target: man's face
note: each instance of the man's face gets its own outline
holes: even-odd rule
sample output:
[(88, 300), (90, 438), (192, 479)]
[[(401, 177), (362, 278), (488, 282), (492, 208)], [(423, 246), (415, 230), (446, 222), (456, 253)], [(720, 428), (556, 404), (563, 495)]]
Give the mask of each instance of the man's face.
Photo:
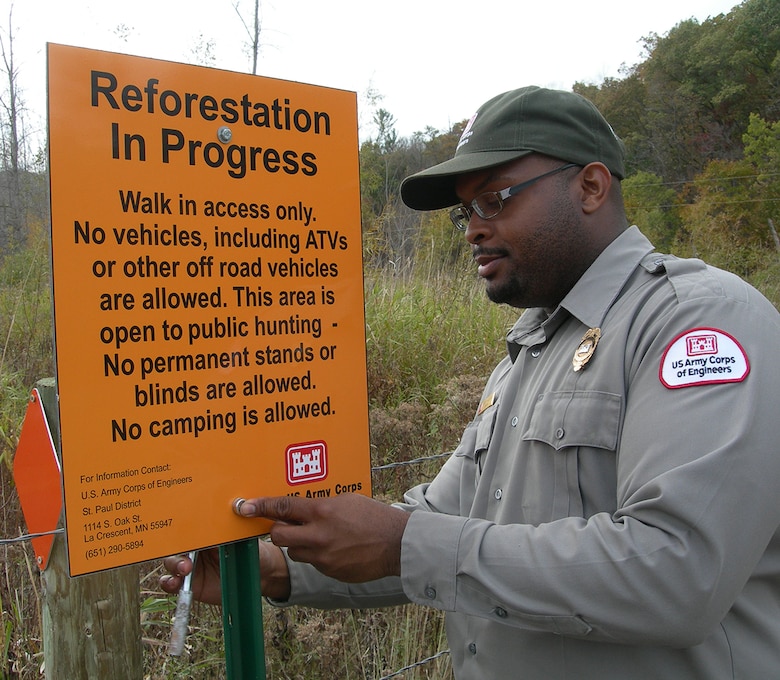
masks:
[[(520, 308), (535, 307), (555, 308), (591, 263), (583, 252), (587, 246), (587, 235), (581, 211), (576, 207), (578, 167), (543, 179), (506, 200), (502, 212), (490, 219), (482, 219), (476, 214), (472, 214), (466, 234), (474, 258), (478, 265), (478, 274), (485, 280), (487, 296), (493, 301)], [(458, 180), (456, 187), (459, 198), (466, 204), (483, 192), (499, 191), (553, 169), (564, 163), (539, 156), (532, 155), (498, 167), (465, 175)]]

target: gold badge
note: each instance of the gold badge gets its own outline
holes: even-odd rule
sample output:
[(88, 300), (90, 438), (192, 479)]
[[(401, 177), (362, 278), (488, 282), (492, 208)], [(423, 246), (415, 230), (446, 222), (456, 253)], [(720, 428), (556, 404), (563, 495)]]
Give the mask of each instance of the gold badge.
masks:
[(594, 353), (601, 336), (601, 332), (600, 328), (591, 328), (584, 335), (574, 355), (572, 363), (574, 372), (582, 370), (590, 360)]
[(496, 394), (492, 393), (481, 402), (479, 406), (477, 411), (477, 415), (481, 414), (491, 406), (495, 403), (495, 398)]

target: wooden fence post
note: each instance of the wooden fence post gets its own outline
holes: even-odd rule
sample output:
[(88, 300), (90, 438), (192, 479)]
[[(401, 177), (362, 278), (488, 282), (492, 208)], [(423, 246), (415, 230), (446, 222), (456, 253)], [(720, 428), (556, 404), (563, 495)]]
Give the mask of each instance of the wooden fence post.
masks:
[[(135, 565), (74, 578), (69, 577), (65, 535), (56, 535), (47, 567), (42, 573), (42, 617), (45, 675), (48, 680), (142, 680), (143, 667), (141, 647), (139, 572)], [(44, 379), (36, 384), (55, 443), (59, 444), (59, 428), (55, 383), (53, 379)]]

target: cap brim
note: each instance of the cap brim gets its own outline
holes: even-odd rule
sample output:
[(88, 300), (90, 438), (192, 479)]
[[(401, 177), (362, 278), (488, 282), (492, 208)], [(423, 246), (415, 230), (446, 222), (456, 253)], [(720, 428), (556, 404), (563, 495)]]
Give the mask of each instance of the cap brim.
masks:
[(466, 153), (427, 169), (409, 176), (401, 183), (401, 196), (404, 203), (411, 208), (418, 210), (434, 210), (456, 205), (460, 200), (455, 191), (456, 179), (461, 175), (494, 167), (533, 153), (531, 150), (516, 150), (479, 152), (470, 154)]

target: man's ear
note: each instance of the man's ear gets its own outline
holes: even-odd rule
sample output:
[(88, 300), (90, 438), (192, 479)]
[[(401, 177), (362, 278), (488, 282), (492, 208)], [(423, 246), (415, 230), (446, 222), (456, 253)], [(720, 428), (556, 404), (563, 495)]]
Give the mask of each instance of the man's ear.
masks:
[(591, 214), (597, 211), (607, 200), (614, 179), (609, 170), (602, 162), (592, 162), (583, 168), (579, 175), (580, 200), (582, 209), (585, 214)]

